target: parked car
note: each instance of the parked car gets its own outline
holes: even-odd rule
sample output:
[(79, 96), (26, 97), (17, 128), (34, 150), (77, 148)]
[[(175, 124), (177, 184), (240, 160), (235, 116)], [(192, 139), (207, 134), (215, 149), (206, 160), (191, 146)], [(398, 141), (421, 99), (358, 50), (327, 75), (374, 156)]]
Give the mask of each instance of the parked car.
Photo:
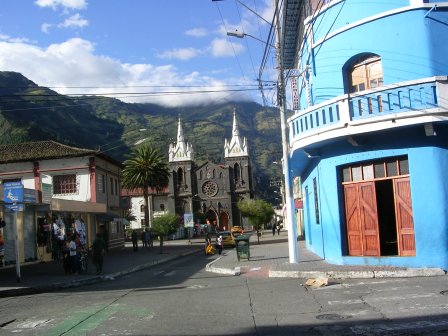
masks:
[(233, 236), (235, 237), (244, 233), (244, 231), (242, 227), (240, 226), (232, 226), (230, 230)]
[(233, 234), (229, 231), (220, 231), (218, 234), (218, 235), (222, 235), (223, 239), (223, 247), (235, 247), (236, 245)]

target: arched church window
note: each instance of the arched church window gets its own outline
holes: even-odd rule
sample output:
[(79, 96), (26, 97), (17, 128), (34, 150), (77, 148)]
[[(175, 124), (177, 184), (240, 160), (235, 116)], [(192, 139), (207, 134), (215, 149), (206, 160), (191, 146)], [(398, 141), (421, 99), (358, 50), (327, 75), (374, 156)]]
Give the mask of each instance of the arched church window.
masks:
[(143, 203), (140, 207), (140, 212), (144, 212), (145, 210), (145, 206)]
[(177, 173), (177, 177), (178, 185), (182, 185), (183, 183), (183, 172), (182, 168), (178, 168)]
[(354, 62), (352, 66), (348, 69), (348, 73), (350, 82), (350, 92), (352, 93), (372, 89), (379, 87), (383, 85), (383, 74), (381, 58), (378, 55), (369, 54), (361, 57)]
[(234, 177), (235, 183), (238, 183), (239, 182), (241, 178), (240, 165), (237, 163), (235, 163), (234, 168)]

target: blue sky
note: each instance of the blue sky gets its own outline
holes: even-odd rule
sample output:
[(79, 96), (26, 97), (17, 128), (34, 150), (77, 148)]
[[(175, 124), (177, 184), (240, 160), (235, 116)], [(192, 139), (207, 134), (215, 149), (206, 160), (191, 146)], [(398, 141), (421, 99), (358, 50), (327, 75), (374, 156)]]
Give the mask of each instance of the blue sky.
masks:
[[(51, 87), (63, 94), (85, 93), (109, 94), (128, 102), (150, 102), (170, 106), (178, 106), (239, 99), (253, 100), (262, 103), (259, 90), (243, 91), (247, 88), (256, 88), (258, 72), (266, 45), (252, 38), (239, 39), (227, 36), (226, 31), (243, 31), (263, 41), (267, 40), (270, 26), (251, 11), (271, 22), (273, 13), (271, 0), (225, 0), (221, 1), (203, 0), (3, 0), (0, 9), (0, 71), (18, 71), (39, 85)], [(271, 50), (263, 76), (263, 80), (276, 80), (275, 53)], [(273, 104), (273, 91), (266, 90), (267, 103)], [(172, 93), (189, 90), (189, 94)]]

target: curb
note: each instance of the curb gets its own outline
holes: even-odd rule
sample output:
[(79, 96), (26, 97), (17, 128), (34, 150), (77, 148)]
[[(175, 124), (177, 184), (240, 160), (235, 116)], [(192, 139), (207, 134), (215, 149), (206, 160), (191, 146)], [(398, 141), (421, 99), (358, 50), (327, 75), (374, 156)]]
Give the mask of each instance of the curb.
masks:
[(446, 275), (445, 271), (439, 268), (413, 269), (396, 270), (392, 271), (385, 270), (371, 271), (269, 271), (269, 277), (276, 278), (318, 278), (349, 279), (385, 278), (397, 278), (441, 276)]
[(148, 268), (168, 262), (178, 258), (185, 257), (202, 251), (202, 249), (182, 253), (156, 261), (139, 265), (132, 268), (112, 273), (79, 280), (74, 280), (67, 282), (60, 282), (42, 286), (30, 287), (17, 288), (0, 291), (0, 298), (29, 295), (49, 292), (60, 289), (65, 289), (79, 287), (98, 283), (106, 281), (112, 281), (116, 278)]
[(208, 272), (220, 274), (231, 275), (236, 276), (241, 274), (241, 270), (240, 267), (236, 267), (233, 269), (226, 268), (220, 267), (215, 267), (213, 264), (219, 261), (222, 257), (222, 256), (207, 264), (205, 270)]

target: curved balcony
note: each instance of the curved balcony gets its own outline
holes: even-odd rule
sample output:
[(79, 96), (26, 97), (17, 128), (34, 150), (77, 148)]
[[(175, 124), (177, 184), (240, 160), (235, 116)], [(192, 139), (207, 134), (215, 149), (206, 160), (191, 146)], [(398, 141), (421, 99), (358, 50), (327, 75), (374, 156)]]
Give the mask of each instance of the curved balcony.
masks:
[(343, 137), (382, 130), (419, 124), (425, 124), (443, 121), (448, 121), (448, 76), (434, 77), (398, 83), (371, 90), (343, 95), (297, 113), (288, 119), (291, 152), (308, 147), (318, 147), (324, 142)]

